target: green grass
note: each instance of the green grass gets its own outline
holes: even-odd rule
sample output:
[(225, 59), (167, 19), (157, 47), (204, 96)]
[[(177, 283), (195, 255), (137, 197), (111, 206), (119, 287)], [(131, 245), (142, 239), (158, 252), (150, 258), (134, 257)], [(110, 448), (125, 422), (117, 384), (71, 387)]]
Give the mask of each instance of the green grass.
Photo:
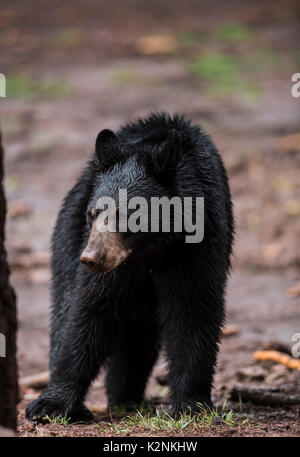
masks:
[(50, 423), (56, 425), (61, 425), (66, 426), (69, 424), (70, 420), (71, 419), (65, 416), (60, 415), (55, 417), (50, 417), (47, 415), (46, 414), (45, 419)]
[(137, 74), (131, 70), (126, 68), (124, 68), (117, 71), (113, 72), (111, 77), (113, 82), (118, 85), (126, 85), (131, 84), (137, 82), (139, 78)]
[(220, 25), (213, 29), (209, 32), (200, 34), (193, 31), (183, 30), (185, 31), (180, 31), (177, 35), (178, 40), (181, 45), (185, 47), (190, 47), (199, 44), (203, 43), (203, 41), (218, 41), (231, 43), (236, 42), (242, 42), (252, 39), (253, 34), (250, 28), (245, 25), (237, 23), (226, 23)]
[(252, 34), (249, 28), (244, 25), (236, 23), (226, 23), (228, 24), (223, 24), (216, 29), (215, 34), (216, 38), (221, 40), (232, 41), (244, 41), (249, 39), (252, 35)]
[(193, 46), (199, 43), (201, 40), (200, 36), (194, 32), (190, 31), (189, 31), (178, 32), (177, 37), (178, 41), (182, 46), (187, 47)]
[(132, 432), (138, 427), (152, 432), (165, 431), (175, 431), (196, 430), (205, 427), (210, 427), (217, 424), (229, 427), (242, 427), (249, 423), (249, 417), (232, 411), (226, 411), (225, 406), (221, 409), (215, 409), (211, 411), (207, 411), (203, 410), (200, 414), (183, 413), (175, 420), (167, 411), (156, 410), (155, 414), (148, 412), (145, 413), (140, 411), (133, 415), (128, 415), (119, 422), (112, 422), (101, 425), (98, 424), (99, 430), (106, 432), (108, 427), (111, 432), (118, 434), (124, 434)]
[(14, 194), (19, 188), (20, 184), (20, 177), (17, 175), (10, 175), (6, 177), (5, 182), (5, 190), (7, 195), (10, 196)]
[(238, 93), (243, 92), (248, 95), (259, 95), (259, 87), (248, 79), (248, 72), (253, 69), (252, 63), (246, 59), (236, 57), (228, 54), (214, 52), (216, 53), (209, 53), (201, 57), (198, 57), (188, 64), (190, 72), (205, 81), (212, 92), (217, 93)]
[(51, 43), (53, 46), (66, 47), (74, 47), (78, 45), (81, 41), (83, 37), (83, 32), (81, 29), (77, 28), (67, 28), (59, 31), (55, 33), (54, 37), (52, 38)]
[(62, 80), (49, 80), (45, 81), (38, 79), (33, 79), (33, 78), (23, 74), (12, 74), (6, 76), (6, 96), (9, 98), (20, 98), (24, 99), (31, 98), (39, 96), (40, 97), (55, 98), (71, 94), (70, 93), (70, 88), (66, 82)]

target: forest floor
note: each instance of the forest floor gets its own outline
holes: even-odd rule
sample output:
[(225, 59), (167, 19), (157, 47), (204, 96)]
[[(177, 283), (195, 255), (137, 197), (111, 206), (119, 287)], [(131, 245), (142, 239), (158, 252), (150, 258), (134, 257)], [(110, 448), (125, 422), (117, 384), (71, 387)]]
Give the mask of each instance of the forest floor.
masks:
[[(235, 328), (233, 335), (223, 335), (213, 394), (220, 413), (193, 420), (186, 417), (177, 423), (160, 413), (139, 415), (107, 414), (103, 372), (99, 376), (88, 394), (87, 403), (95, 412), (95, 420), (89, 424), (32, 423), (23, 418), (26, 405), (40, 393), (36, 388), (20, 386), (18, 436), (100, 436), (125, 435), (140, 436), (300, 436), (300, 405), (273, 407), (230, 401), (230, 392), (234, 385), (261, 386), (292, 394), (300, 394), (300, 372), (273, 362), (256, 362), (252, 354), (268, 345), (283, 344), (290, 352), (293, 334), (300, 333), (300, 120), (299, 99), (291, 97), (291, 75), (299, 70), (299, 7), (294, 1), (280, 2), (224, 2), (224, 9), (217, 8), (215, 1), (185, 2), (185, 11), (181, 11), (179, 0), (142, 2), (127, 0), (123, 2), (87, 0), (84, 6), (64, 6), (57, 0), (51, 2), (51, 9), (46, 16), (38, 1), (19, 2), (3, 0), (0, 35), (3, 72), (7, 77), (7, 98), (2, 101), (1, 125), (4, 135), (6, 154), (6, 189), (8, 200), (7, 244), (13, 284), (17, 292), (19, 317), (18, 357), (20, 378), (48, 370), (49, 293), (49, 242), (53, 225), (62, 198), (74, 182), (91, 151), (98, 131), (104, 128), (115, 129), (124, 122), (154, 110), (164, 110), (183, 113), (202, 125), (210, 133), (221, 153), (229, 173), (237, 226), (233, 271), (228, 285), (227, 304), (228, 314), (227, 325)], [(161, 407), (168, 406), (168, 388), (158, 381), (167, 372), (163, 354), (153, 371), (146, 393)], [(149, 41), (140, 38), (148, 35), (156, 38)]]

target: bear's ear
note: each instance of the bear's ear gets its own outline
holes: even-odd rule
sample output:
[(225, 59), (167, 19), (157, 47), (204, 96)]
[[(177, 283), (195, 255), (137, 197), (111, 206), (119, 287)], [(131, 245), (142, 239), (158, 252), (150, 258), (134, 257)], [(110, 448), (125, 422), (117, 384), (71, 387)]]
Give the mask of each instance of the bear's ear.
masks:
[(158, 175), (167, 174), (172, 174), (172, 172), (175, 172), (177, 165), (181, 152), (181, 134), (175, 128), (169, 131), (167, 139), (156, 149), (151, 153), (151, 159), (153, 171)]
[(112, 131), (108, 129), (103, 129), (98, 135), (96, 139), (95, 149), (95, 153), (99, 163), (106, 166), (113, 163), (114, 160), (116, 159), (119, 148), (119, 142), (117, 136)]

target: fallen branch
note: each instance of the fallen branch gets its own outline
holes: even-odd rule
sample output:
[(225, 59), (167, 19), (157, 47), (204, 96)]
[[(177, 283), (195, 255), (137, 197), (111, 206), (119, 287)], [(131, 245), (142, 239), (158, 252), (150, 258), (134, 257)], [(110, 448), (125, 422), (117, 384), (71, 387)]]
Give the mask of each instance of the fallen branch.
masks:
[(45, 371), (36, 374), (27, 376), (20, 378), (19, 383), (20, 387), (29, 388), (27, 387), (37, 388), (41, 388), (46, 386), (48, 382), (49, 378), (49, 371)]
[(232, 389), (230, 393), (230, 400), (238, 402), (241, 401), (246, 402), (250, 402), (257, 405), (272, 406), (283, 406), (300, 404), (300, 395), (295, 395), (289, 394), (282, 392), (277, 392), (269, 388), (263, 387), (248, 387), (239, 385), (235, 385)]

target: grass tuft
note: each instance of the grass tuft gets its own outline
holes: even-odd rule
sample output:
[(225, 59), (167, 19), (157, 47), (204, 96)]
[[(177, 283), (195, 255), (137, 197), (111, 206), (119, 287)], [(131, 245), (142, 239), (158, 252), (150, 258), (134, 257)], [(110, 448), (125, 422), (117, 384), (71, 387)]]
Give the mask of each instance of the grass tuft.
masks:
[(112, 80), (115, 84), (120, 85), (129, 85), (135, 83), (136, 83), (139, 78), (137, 74), (133, 71), (129, 69), (125, 68), (122, 68), (117, 71), (115, 71), (112, 75)]
[(45, 419), (50, 423), (56, 425), (61, 425), (66, 426), (69, 424), (70, 420), (71, 419), (66, 416), (64, 416), (60, 415), (55, 417), (50, 417), (47, 415), (46, 414)]
[(222, 40), (233, 41), (243, 41), (248, 40), (251, 36), (252, 35), (250, 29), (244, 25), (236, 23), (226, 23), (228, 24), (223, 24), (219, 27), (217, 28), (216, 33), (216, 37)]
[(12, 74), (7, 76), (6, 81), (6, 94), (8, 98), (21, 98), (25, 99), (39, 96), (50, 98), (55, 98), (71, 94), (70, 93), (70, 88), (66, 82), (61, 80), (53, 80), (43, 81), (21, 74)]
[(169, 432), (174, 431), (195, 430), (216, 425), (223, 425), (229, 427), (242, 427), (249, 423), (249, 417), (245, 417), (245, 414), (236, 413), (231, 410), (227, 411), (225, 409), (225, 403), (222, 409), (216, 408), (210, 411), (204, 410), (197, 414), (191, 413), (183, 413), (176, 419), (171, 416), (168, 412), (156, 409), (155, 413), (138, 411), (133, 415), (128, 415), (119, 422), (112, 422), (100, 425), (98, 423), (98, 428), (102, 431), (107, 431), (107, 427), (109, 427), (110, 431), (117, 434), (126, 434), (135, 431), (136, 428), (142, 428), (152, 432), (165, 431)]
[(189, 68), (192, 74), (206, 81), (211, 92), (224, 94), (229, 93), (238, 93), (243, 92), (249, 95), (258, 95), (259, 89), (257, 85), (248, 80), (248, 74), (252, 69), (251, 62), (245, 59), (238, 58), (234, 56), (223, 53), (218, 53), (212, 52), (200, 57), (196, 58), (189, 63)]
[(82, 30), (78, 28), (66, 28), (56, 32), (55, 35), (52, 40), (52, 44), (55, 46), (60, 47), (74, 47), (78, 45), (81, 41), (84, 35)]

